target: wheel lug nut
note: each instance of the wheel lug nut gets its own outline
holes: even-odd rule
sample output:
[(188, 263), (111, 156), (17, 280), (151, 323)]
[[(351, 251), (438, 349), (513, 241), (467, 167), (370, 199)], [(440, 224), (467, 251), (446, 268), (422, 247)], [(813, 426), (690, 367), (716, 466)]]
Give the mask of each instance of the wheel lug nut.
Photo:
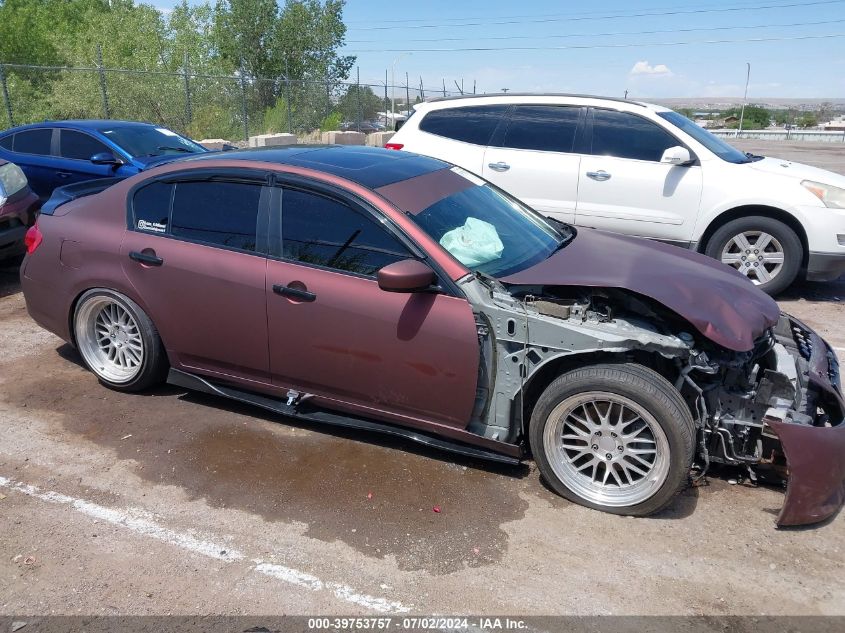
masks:
[(601, 431), (597, 431), (595, 435), (599, 437), (602, 435)]
[(592, 450), (598, 450), (598, 446), (597, 444), (593, 444), (591, 447)]
[(624, 449), (622, 445), (618, 445), (620, 446), (617, 446), (618, 451), (622, 452)]
[(606, 455), (606, 459), (608, 460), (612, 459), (612, 455), (611, 453), (607, 453)]
[(750, 254), (751, 252), (751, 250), (746, 250), (746, 254)]
[(617, 436), (617, 434), (613, 432), (612, 431), (611, 436), (612, 438), (616, 438)]

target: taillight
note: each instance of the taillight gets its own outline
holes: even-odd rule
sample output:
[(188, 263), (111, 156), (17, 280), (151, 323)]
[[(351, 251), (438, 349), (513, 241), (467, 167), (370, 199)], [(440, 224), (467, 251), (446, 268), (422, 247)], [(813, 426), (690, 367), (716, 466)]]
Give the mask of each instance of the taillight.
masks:
[(40, 231), (36, 223), (27, 230), (24, 239), (24, 244), (28, 254), (32, 254), (41, 244), (43, 240), (43, 235)]
[(387, 149), (397, 150), (401, 150), (404, 146), (404, 144), (398, 143), (387, 143), (383, 146)]

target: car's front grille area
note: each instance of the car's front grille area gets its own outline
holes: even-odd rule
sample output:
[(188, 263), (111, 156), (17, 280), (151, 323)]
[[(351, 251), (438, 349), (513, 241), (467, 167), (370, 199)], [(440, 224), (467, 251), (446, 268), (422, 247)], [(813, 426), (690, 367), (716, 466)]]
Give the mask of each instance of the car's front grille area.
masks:
[(791, 328), (793, 337), (803, 358), (808, 361), (809, 361), (812, 355), (813, 347), (812, 339), (810, 331), (795, 322), (791, 322)]
[(827, 354), (828, 358), (828, 376), (832, 385), (837, 389), (841, 389), (840, 378), (840, 371), (838, 358), (833, 350), (829, 349)]

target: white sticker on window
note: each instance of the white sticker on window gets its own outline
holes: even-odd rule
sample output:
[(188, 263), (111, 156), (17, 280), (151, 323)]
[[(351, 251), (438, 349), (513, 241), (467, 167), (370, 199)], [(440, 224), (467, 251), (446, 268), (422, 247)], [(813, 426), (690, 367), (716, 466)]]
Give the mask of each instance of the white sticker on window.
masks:
[(165, 128), (156, 128), (157, 131), (165, 135), (170, 136), (179, 136), (174, 132)]
[(484, 180), (480, 178), (460, 167), (454, 166), (450, 170), (468, 180), (474, 184), (480, 186), (485, 184)]
[(137, 225), (138, 229), (143, 230), (162, 233), (166, 232), (166, 225), (159, 223), (151, 222), (144, 220), (138, 220)]

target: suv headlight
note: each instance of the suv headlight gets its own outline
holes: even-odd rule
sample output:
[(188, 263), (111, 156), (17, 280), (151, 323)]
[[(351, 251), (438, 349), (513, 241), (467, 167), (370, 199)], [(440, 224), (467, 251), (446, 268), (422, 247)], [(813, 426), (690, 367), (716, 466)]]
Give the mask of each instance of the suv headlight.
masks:
[(845, 189), (838, 187), (808, 180), (804, 180), (800, 184), (821, 200), (826, 207), (830, 208), (845, 209)]

